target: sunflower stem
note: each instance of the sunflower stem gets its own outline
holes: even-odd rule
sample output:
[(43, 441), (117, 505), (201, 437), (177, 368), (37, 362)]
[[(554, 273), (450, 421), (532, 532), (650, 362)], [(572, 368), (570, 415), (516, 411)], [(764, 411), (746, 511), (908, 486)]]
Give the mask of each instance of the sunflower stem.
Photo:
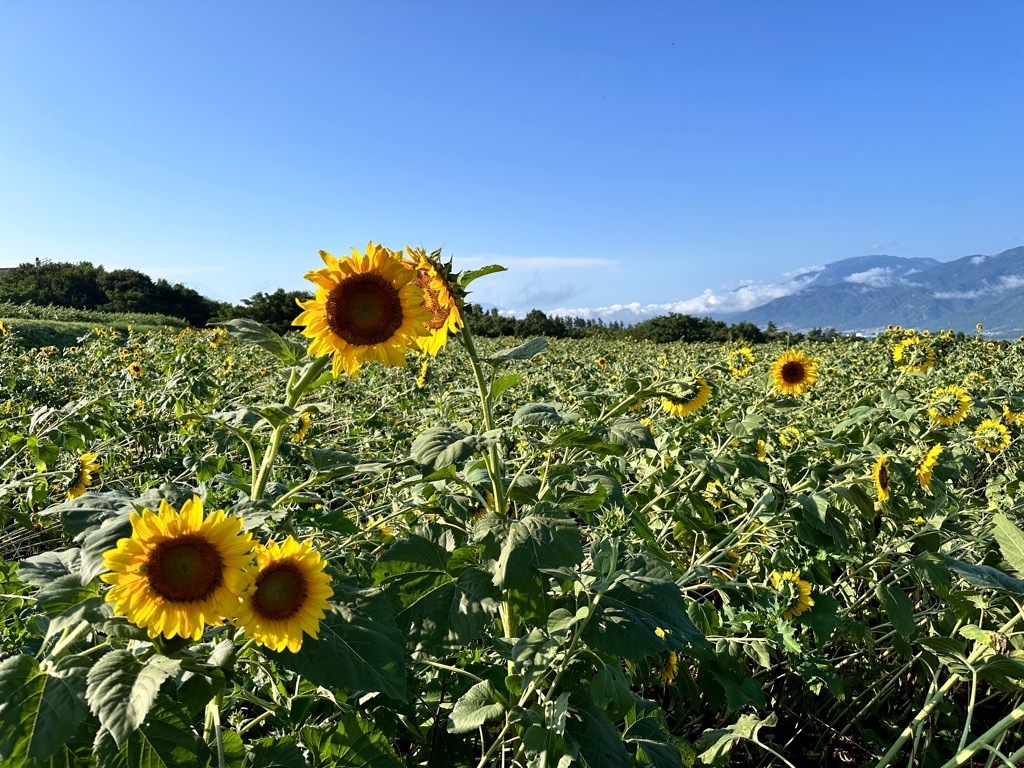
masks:
[[(250, 493), (250, 498), (255, 501), (262, 499), (286, 429), (289, 422), (285, 422), (275, 427), (272, 433), (269, 445), (264, 453)], [(330, 356), (322, 356), (313, 361), (302, 376), (296, 381), (297, 368), (293, 366), (287, 388), (285, 405), (290, 408), (294, 408), (305, 392), (320, 376), (330, 361)]]

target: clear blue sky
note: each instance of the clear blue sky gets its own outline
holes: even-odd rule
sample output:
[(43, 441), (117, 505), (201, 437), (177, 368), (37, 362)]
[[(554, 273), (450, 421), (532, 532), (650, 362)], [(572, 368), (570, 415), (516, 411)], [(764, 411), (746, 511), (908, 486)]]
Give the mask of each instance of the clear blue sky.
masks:
[(483, 2), (63, 2), (0, 0), (0, 267), (40, 258), (130, 267), (185, 283), (214, 298), (236, 301), (257, 291), (306, 287), (301, 274), (320, 265), (317, 248), (340, 254), (371, 239), (395, 248), (414, 243), (454, 256), (456, 268), (503, 260), (512, 271), (480, 281), (475, 299), (518, 310), (673, 302), (734, 287), (742, 281), (773, 282), (784, 272), (870, 252), (949, 259), (1024, 245), (1024, 4), (1009, 0), (985, 2)]

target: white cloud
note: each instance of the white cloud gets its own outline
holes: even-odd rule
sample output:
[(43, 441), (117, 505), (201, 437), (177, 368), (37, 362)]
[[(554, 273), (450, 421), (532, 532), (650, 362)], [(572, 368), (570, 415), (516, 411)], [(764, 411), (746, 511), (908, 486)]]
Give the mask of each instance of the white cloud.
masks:
[(969, 291), (959, 291), (937, 292), (932, 295), (935, 299), (974, 299), (986, 296), (995, 295), (1010, 290), (1018, 289), (1024, 286), (1024, 275), (1001, 275), (997, 285), (989, 286)]
[(892, 268), (884, 267), (877, 267), (861, 272), (855, 273), (845, 277), (843, 281), (875, 288), (887, 287), (895, 282)]
[(982, 255), (971, 257), (970, 262), (975, 265), (980, 264), (986, 260), (988, 256)]

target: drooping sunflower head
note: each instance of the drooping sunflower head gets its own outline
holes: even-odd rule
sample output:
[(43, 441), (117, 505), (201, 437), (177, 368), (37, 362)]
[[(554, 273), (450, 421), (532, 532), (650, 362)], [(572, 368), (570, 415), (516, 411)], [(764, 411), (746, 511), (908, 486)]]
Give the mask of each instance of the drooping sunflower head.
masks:
[(728, 491), (724, 484), (717, 480), (711, 480), (705, 487), (702, 493), (703, 498), (713, 507), (717, 509), (722, 507), (725, 502), (728, 501)]
[(934, 467), (938, 464), (938, 460), (944, 449), (944, 445), (938, 444), (931, 447), (917, 468), (916, 473), (921, 488), (926, 489), (930, 487), (932, 480)]
[(921, 338), (915, 335), (901, 341), (894, 346), (892, 356), (895, 363), (907, 372), (923, 372), (934, 366), (935, 353), (931, 346)]
[(9, 330), (7, 326), (0, 320), (0, 337), (5, 337), (9, 334)]
[(801, 351), (787, 350), (772, 363), (771, 370), (771, 377), (774, 387), (782, 393), (790, 395), (799, 395), (805, 393), (813, 386), (817, 379), (817, 363)]
[(967, 415), (971, 408), (972, 400), (966, 390), (956, 385), (948, 385), (935, 390), (928, 408), (929, 417), (937, 423), (946, 426), (954, 425), (962, 421)]
[(351, 256), (339, 259), (324, 251), (319, 251), (326, 267), (306, 273), (305, 277), (317, 285), (315, 298), (298, 304), (302, 311), (292, 324), (303, 327), (302, 334), (311, 339), (309, 354), (317, 356), (333, 354), (333, 370), (335, 377), (343, 370), (351, 376), (357, 375), (363, 363), (376, 360), (386, 365), (406, 366), (406, 349), (417, 344), (417, 339), (425, 334), (431, 319), (431, 313), (424, 307), (424, 292), (414, 281), (418, 273), (407, 268), (400, 257), (386, 248), (370, 242), (364, 254), (353, 248)]
[(734, 376), (738, 378), (742, 378), (750, 373), (754, 358), (752, 350), (746, 346), (729, 350), (726, 357), (726, 362), (730, 372)]
[(801, 433), (799, 429), (791, 424), (781, 429), (778, 436), (779, 442), (783, 447), (791, 447), (797, 444), (801, 438)]
[(416, 380), (416, 386), (418, 389), (422, 389), (427, 386), (429, 370), (429, 358), (424, 357), (421, 362), (420, 370)]
[(999, 453), (1009, 446), (1011, 439), (1010, 433), (1007, 427), (996, 419), (984, 419), (975, 430), (975, 441), (978, 447), (989, 453)]
[(214, 330), (210, 340), (211, 346), (218, 347), (227, 339), (228, 333), (227, 328), (219, 327)]
[(256, 545), (256, 566), (248, 571), (248, 584), (236, 612), (236, 623), (241, 626), (246, 636), (252, 638), (258, 644), (272, 650), (298, 652), (302, 645), (304, 633), (316, 639), (320, 623), (330, 608), (328, 600), (333, 594), (329, 577), (324, 571), (326, 563), (308, 541), (301, 544), (290, 535), (282, 545), (272, 541), (265, 546)]
[(782, 611), (781, 616), (785, 621), (795, 617), (809, 610), (814, 604), (814, 600), (810, 597), (811, 591), (811, 584), (807, 581), (800, 578), (799, 572), (787, 571), (783, 572), (773, 571), (770, 577), (771, 583), (779, 594)]
[(300, 443), (304, 440), (312, 425), (313, 418), (310, 412), (306, 411), (299, 414), (293, 427), (290, 437), (291, 442)]
[(89, 452), (81, 455), (78, 460), (78, 465), (74, 468), (74, 473), (67, 485), (66, 492), (68, 501), (82, 496), (99, 478), (100, 466), (97, 453)]
[(673, 385), (662, 396), (662, 406), (665, 411), (679, 417), (684, 417), (696, 412), (709, 403), (712, 393), (712, 388), (702, 376), (695, 375)]
[(452, 281), (450, 262), (447, 266), (439, 261), (440, 249), (428, 255), (422, 248), (405, 248), (407, 267), (415, 272), (413, 283), (422, 290), (424, 296), (422, 307), (429, 313), (430, 318), (425, 324), (427, 333), (417, 339), (417, 344), (422, 351), (430, 355), (435, 355), (445, 346), (449, 333), (458, 333), (462, 327), (461, 309), (462, 305), (462, 297), (456, 284)]
[(872, 478), (879, 501), (883, 503), (889, 499), (890, 495), (890, 474), (888, 460), (888, 456), (882, 454), (875, 459), (872, 470)]
[(161, 635), (169, 639), (176, 636), (200, 640), (206, 625), (218, 625), (236, 612), (239, 598), (245, 584), (245, 567), (249, 564), (253, 545), (250, 533), (241, 533), (242, 520), (218, 510), (204, 517), (202, 499), (194, 497), (182, 505), (180, 512), (163, 499), (157, 513), (145, 508), (141, 514), (131, 513), (132, 536), (118, 540), (117, 547), (104, 553), (104, 565), (110, 571), (101, 575), (102, 580), (113, 585), (104, 598), (114, 604), (114, 612), (146, 630), (152, 638)]

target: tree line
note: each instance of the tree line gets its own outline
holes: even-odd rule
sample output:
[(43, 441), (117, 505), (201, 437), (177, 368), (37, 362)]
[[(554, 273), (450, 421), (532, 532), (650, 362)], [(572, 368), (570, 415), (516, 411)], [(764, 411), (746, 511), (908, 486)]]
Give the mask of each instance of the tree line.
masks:
[[(280, 333), (294, 330), (291, 324), (298, 312), (296, 301), (312, 298), (311, 292), (279, 289), (271, 293), (258, 292), (236, 305), (207, 298), (189, 287), (162, 279), (154, 280), (144, 273), (131, 269), (108, 270), (87, 262), (69, 263), (38, 260), (34, 263), (24, 263), (0, 275), (0, 302), (27, 303), (112, 312), (158, 314), (181, 318), (194, 327), (243, 316), (258, 321)], [(491, 337), (511, 336), (520, 337), (584, 338), (589, 337), (628, 338), (658, 342), (718, 342), (831, 341), (842, 336), (833, 329), (814, 329), (806, 334), (796, 334), (780, 331), (770, 322), (764, 331), (749, 321), (730, 324), (707, 317), (701, 318), (675, 313), (648, 319), (629, 326), (617, 321), (606, 323), (601, 319), (551, 316), (536, 308), (520, 318), (504, 315), (494, 308), (487, 310), (477, 304), (468, 304), (462, 309), (477, 335)]]

